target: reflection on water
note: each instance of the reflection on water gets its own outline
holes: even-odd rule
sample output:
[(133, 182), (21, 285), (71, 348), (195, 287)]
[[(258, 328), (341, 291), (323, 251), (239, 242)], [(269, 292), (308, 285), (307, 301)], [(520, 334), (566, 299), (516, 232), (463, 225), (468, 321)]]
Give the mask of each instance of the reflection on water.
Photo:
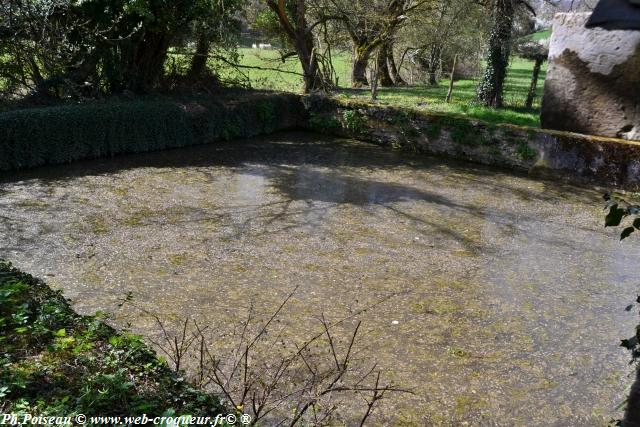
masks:
[[(630, 368), (617, 342), (633, 330), (635, 315), (622, 310), (636, 295), (640, 274), (633, 268), (640, 254), (637, 245), (619, 243), (614, 235), (604, 230), (598, 193), (553, 182), (538, 181), (468, 164), (418, 158), (353, 141), (329, 140), (308, 134), (290, 133), (259, 140), (220, 144), (48, 168), (4, 176), (0, 185), (0, 255), (65, 291), (79, 311), (116, 310), (118, 299), (131, 290), (140, 306), (170, 319), (190, 315), (223, 331), (241, 317), (250, 301), (262, 313), (270, 313), (296, 284), (301, 288), (282, 318), (293, 338), (314, 333), (320, 312), (335, 320), (394, 294), (391, 299), (362, 315), (367, 343), (362, 356), (378, 362), (399, 385), (416, 390), (415, 396), (391, 397), (377, 421), (408, 424), (601, 425), (616, 413), (613, 408), (621, 401)], [(135, 329), (149, 334), (151, 325), (138, 318)], [(121, 313), (116, 312), (115, 323), (124, 324)]]

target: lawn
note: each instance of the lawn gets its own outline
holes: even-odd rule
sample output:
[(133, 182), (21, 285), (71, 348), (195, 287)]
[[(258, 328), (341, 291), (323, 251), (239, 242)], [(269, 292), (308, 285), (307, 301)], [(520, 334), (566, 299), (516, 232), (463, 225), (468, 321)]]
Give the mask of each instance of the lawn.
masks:
[[(546, 67), (541, 71), (536, 98), (532, 110), (525, 109), (524, 105), (530, 83), (533, 62), (515, 57), (511, 62), (508, 72), (504, 96), (506, 107), (498, 110), (477, 105), (474, 101), (478, 80), (462, 80), (456, 82), (451, 103), (446, 103), (445, 99), (449, 82), (445, 79), (440, 81), (437, 86), (417, 85), (406, 87), (380, 88), (378, 102), (384, 105), (396, 105), (425, 111), (444, 112), (461, 114), (493, 123), (510, 123), (525, 126), (539, 127), (539, 108)], [(302, 76), (273, 70), (260, 70), (244, 68), (242, 70), (254, 88), (299, 92), (302, 86)], [(291, 72), (300, 72), (300, 65), (296, 58), (291, 58), (283, 63), (279, 58), (278, 51), (242, 48), (240, 62), (243, 66), (256, 67), (266, 67)], [(367, 89), (350, 89), (350, 64), (351, 58), (349, 53), (339, 52), (333, 59), (340, 87), (336, 96), (351, 99), (369, 99), (370, 95)], [(238, 72), (228, 69), (221, 74), (225, 77), (238, 77)]]

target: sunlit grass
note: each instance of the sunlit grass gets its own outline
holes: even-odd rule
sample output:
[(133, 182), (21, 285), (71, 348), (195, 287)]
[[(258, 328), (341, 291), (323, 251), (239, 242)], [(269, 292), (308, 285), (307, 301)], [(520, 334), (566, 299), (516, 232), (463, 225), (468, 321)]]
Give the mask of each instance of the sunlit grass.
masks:
[[(443, 78), (436, 86), (420, 85), (404, 87), (380, 88), (378, 98), (380, 104), (437, 112), (461, 114), (493, 123), (508, 123), (525, 126), (539, 127), (539, 109), (546, 69), (544, 65), (539, 78), (536, 98), (532, 109), (525, 109), (524, 106), (530, 83), (533, 66), (533, 62), (519, 58), (513, 58), (509, 68), (504, 92), (505, 108), (498, 110), (481, 106), (475, 103), (477, 80), (463, 80), (455, 82), (451, 104), (445, 102), (449, 81)], [(261, 70), (241, 68), (240, 72), (248, 78), (253, 88), (298, 92), (302, 89), (302, 76), (273, 70)], [(246, 48), (240, 48), (240, 63), (245, 66), (267, 67), (292, 72), (301, 73), (301, 67), (296, 56), (282, 62), (277, 51)], [(366, 89), (350, 89), (351, 53), (340, 52), (334, 56), (333, 63), (338, 79), (340, 88), (337, 92), (336, 96), (348, 99), (370, 99), (370, 92)], [(226, 67), (220, 74), (225, 78), (239, 77), (239, 72)]]
[[(378, 102), (384, 105), (394, 105), (426, 111), (461, 114), (493, 123), (508, 123), (525, 126), (539, 127), (539, 111), (546, 68), (541, 71), (537, 89), (537, 94), (532, 109), (524, 108), (525, 102), (530, 84), (533, 66), (533, 62), (519, 58), (514, 58), (509, 69), (504, 94), (505, 108), (499, 109), (488, 108), (475, 103), (477, 80), (463, 80), (455, 82), (451, 104), (445, 102), (449, 82), (443, 79), (435, 86), (422, 85), (407, 87), (379, 88)], [(345, 89), (340, 92), (338, 96), (351, 99), (369, 99), (371, 94), (366, 90)]]
[[(290, 57), (283, 62), (277, 50), (266, 50), (247, 48), (239, 48), (241, 66), (269, 68), (278, 70), (262, 70), (247, 68), (240, 68), (235, 70), (230, 67), (224, 67), (218, 71), (224, 79), (235, 79), (247, 77), (254, 89), (265, 89), (298, 92), (302, 90), (303, 85), (301, 65), (297, 57)], [(338, 78), (338, 85), (346, 87), (350, 87), (350, 72), (351, 54), (339, 52), (333, 55), (332, 62)], [(290, 74), (291, 71), (300, 75)]]

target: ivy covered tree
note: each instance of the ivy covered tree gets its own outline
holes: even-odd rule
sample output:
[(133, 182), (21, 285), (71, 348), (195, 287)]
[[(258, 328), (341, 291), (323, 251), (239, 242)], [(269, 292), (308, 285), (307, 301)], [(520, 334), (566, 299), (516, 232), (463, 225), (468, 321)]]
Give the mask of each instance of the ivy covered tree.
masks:
[(492, 19), (488, 39), (486, 59), (486, 69), (477, 91), (477, 100), (487, 106), (498, 108), (503, 107), (503, 98), (504, 84), (510, 59), (516, 13), (519, 10), (523, 10), (535, 16), (535, 10), (524, 0), (491, 0), (491, 7)]
[(353, 60), (351, 78), (352, 86), (357, 87), (367, 86), (368, 82), (366, 74), (369, 61), (376, 50), (381, 48), (378, 67), (382, 73), (384, 85), (389, 85), (393, 82), (387, 66), (394, 36), (411, 13), (415, 13), (430, 0), (377, 0), (367, 1), (331, 0), (332, 14), (337, 17), (350, 37), (353, 49)]
[(477, 98), (483, 105), (499, 108), (503, 106), (503, 97), (504, 83), (509, 62), (512, 35), (514, 19), (514, 0), (493, 0), (492, 15), (492, 26), (490, 30), (488, 41), (488, 47), (486, 61), (486, 68), (482, 79), (478, 87)]

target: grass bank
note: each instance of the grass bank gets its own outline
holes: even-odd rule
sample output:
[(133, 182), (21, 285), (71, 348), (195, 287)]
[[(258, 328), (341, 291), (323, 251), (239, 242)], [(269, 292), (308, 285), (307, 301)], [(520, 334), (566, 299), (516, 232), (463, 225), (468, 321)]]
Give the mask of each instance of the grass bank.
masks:
[(60, 292), (51, 290), (44, 282), (17, 270), (7, 263), (0, 260), (0, 381), (0, 412), (44, 416), (74, 416), (78, 414), (105, 416), (135, 416), (145, 414), (157, 416), (194, 415), (213, 415), (226, 412), (217, 397), (196, 389), (184, 380), (182, 373), (175, 373), (145, 345), (140, 337), (125, 333), (119, 333), (104, 323), (102, 316), (81, 316), (75, 313)]

